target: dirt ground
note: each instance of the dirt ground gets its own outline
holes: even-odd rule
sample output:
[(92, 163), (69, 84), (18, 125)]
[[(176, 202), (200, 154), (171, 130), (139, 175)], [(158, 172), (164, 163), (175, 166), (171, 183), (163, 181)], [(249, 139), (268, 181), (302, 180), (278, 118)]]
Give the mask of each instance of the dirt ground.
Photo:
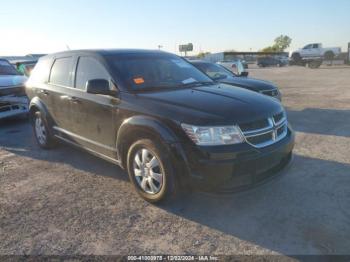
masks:
[(350, 254), (350, 78), (350, 67), (340, 66), (315, 69), (297, 67), (250, 69), (250, 76), (273, 81), (279, 86), (283, 95), (283, 103), (287, 109), (289, 120), (296, 131), (296, 148), (293, 162), (279, 177), (263, 185), (248, 191), (229, 195), (214, 195), (197, 192), (189, 194), (166, 206), (156, 206), (146, 203), (137, 196), (123, 171), (115, 166), (88, 154), (65, 145), (60, 145), (58, 149), (47, 151), (40, 150), (34, 141), (29, 123), (24, 120), (0, 121), (0, 254), (124, 254), (279, 254), (286, 255), (309, 254)]

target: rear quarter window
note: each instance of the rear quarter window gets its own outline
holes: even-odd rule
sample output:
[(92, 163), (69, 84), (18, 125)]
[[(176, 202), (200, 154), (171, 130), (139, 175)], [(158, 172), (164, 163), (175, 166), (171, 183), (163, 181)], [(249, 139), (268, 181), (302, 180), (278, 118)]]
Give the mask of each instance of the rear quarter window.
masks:
[(43, 83), (47, 82), (49, 77), (50, 69), (52, 62), (50, 59), (40, 59), (36, 65), (35, 66), (31, 73), (30, 80), (31, 82), (36, 83)]
[(72, 68), (73, 58), (71, 57), (66, 57), (62, 58), (58, 58), (55, 60), (53, 65), (51, 69), (50, 78), (49, 82), (52, 84), (57, 85), (63, 86), (72, 87)]

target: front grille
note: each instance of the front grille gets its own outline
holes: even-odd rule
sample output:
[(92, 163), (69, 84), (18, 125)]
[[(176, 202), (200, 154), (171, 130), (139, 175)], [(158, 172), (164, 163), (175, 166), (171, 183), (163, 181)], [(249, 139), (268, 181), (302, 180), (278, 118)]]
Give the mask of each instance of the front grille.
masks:
[(285, 117), (285, 113), (283, 112), (280, 113), (273, 116), (274, 122), (277, 123), (281, 122), (281, 119), (282, 121)]
[(0, 109), (0, 113), (3, 112), (7, 112), (13, 110), (25, 110), (27, 109), (23, 106), (15, 105), (8, 105), (6, 106), (1, 106)]
[(265, 95), (267, 95), (273, 97), (279, 96), (278, 95), (278, 91), (276, 90), (265, 90), (260, 92)]
[(269, 125), (268, 119), (264, 119), (260, 120), (248, 123), (241, 124), (240, 127), (243, 132), (250, 131), (254, 130), (261, 129), (268, 127)]
[(4, 106), (0, 107), (0, 112), (6, 112), (11, 110), (11, 106)]
[(288, 131), (288, 123), (284, 112), (280, 112), (272, 116), (272, 117), (256, 121), (250, 123), (246, 123), (239, 125), (244, 136), (247, 142), (255, 147), (260, 148), (268, 146), (273, 144), (281, 140), (287, 135)]
[(272, 140), (272, 132), (268, 132), (268, 133), (260, 135), (249, 137), (247, 137), (247, 141), (250, 143), (255, 145), (265, 143), (271, 140)]
[(283, 126), (277, 129), (277, 136), (279, 136), (284, 135), (282, 134), (286, 131), (287, 127), (288, 126), (284, 125)]

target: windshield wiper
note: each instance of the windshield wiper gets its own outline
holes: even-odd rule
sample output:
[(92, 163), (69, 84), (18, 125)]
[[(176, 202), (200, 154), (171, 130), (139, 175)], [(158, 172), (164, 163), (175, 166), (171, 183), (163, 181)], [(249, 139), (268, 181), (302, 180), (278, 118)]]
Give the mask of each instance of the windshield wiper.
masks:
[(222, 75), (220, 76), (211, 78), (215, 81), (220, 80), (228, 78), (228, 76), (226, 75)]

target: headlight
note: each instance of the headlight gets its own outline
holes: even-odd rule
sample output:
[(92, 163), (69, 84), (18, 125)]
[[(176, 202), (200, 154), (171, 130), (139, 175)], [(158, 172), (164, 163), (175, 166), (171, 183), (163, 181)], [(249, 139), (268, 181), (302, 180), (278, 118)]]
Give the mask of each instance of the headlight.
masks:
[(238, 127), (234, 126), (217, 126), (213, 127), (207, 126), (196, 126), (185, 124), (180, 124), (186, 133), (195, 144), (200, 145), (214, 146), (217, 145), (227, 145), (236, 144), (244, 142), (244, 139), (242, 134)]

